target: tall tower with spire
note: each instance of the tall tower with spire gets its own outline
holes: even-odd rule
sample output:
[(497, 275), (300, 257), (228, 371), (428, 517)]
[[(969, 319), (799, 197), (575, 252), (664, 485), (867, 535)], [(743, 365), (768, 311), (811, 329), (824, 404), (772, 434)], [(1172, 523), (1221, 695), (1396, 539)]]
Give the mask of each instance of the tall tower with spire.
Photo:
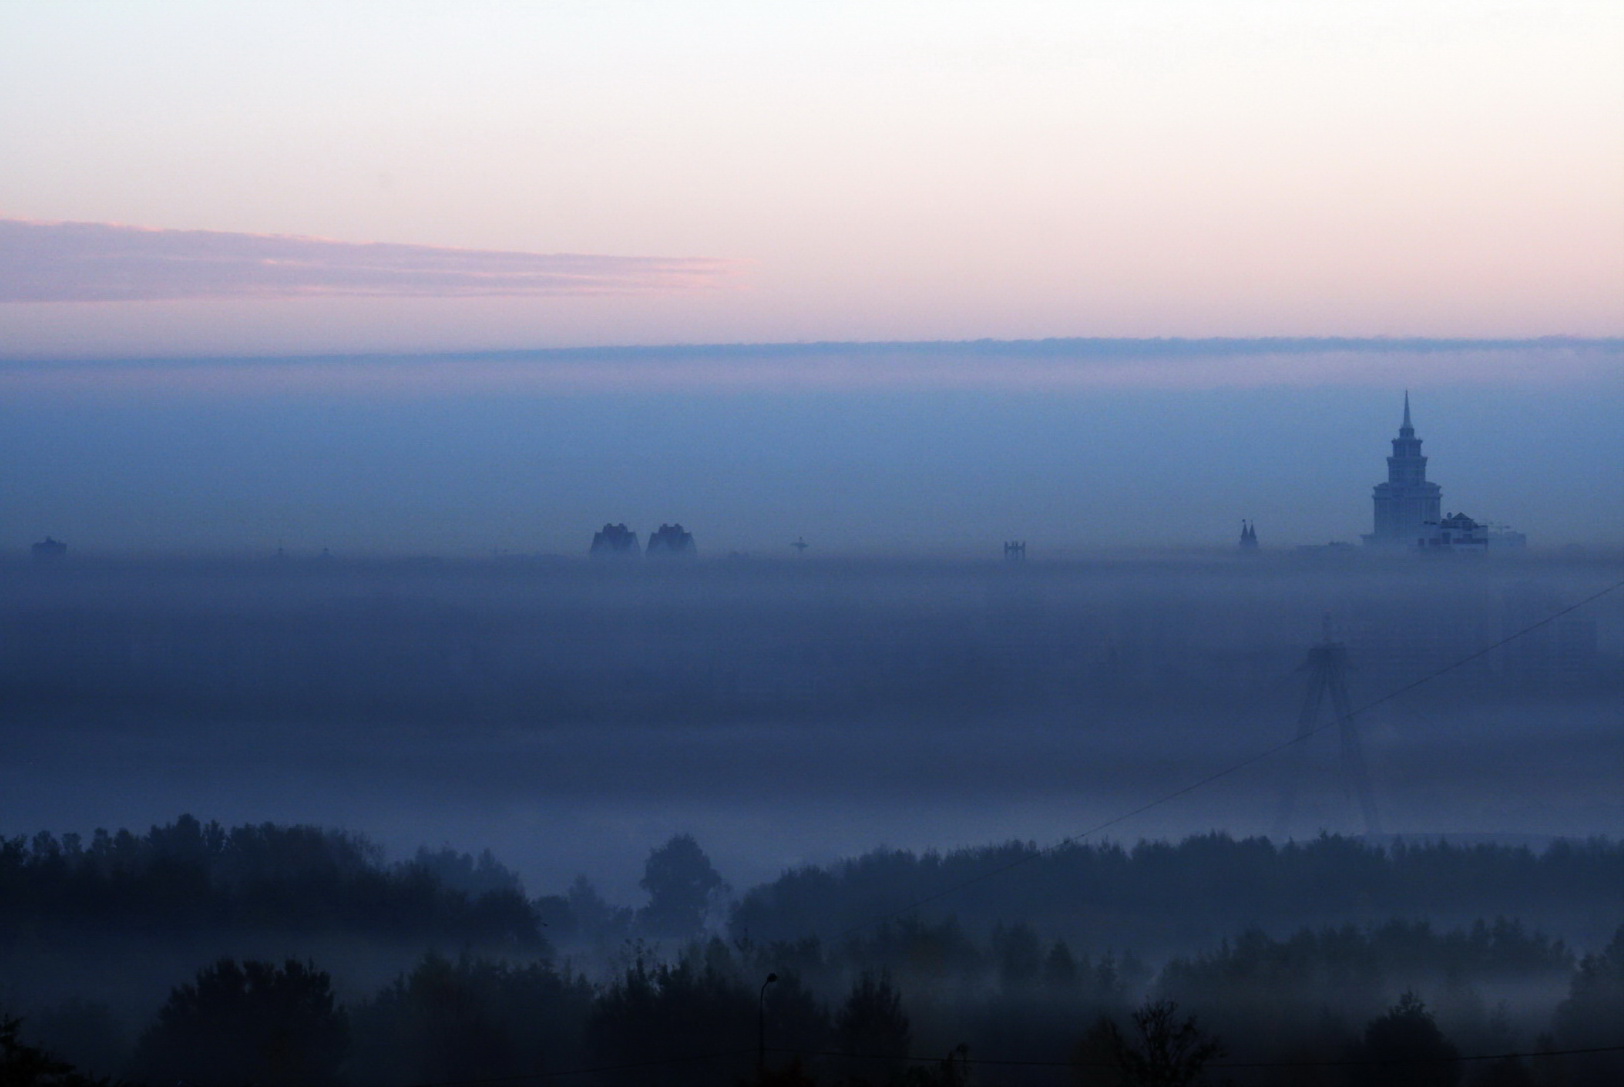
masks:
[(1364, 537), (1365, 543), (1372, 546), (1414, 546), (1426, 532), (1425, 525), (1441, 520), (1441, 487), (1425, 478), (1427, 458), (1421, 453), (1421, 439), (1417, 438), (1411, 420), (1409, 397), (1405, 391), (1403, 419), (1398, 437), (1392, 440), (1393, 453), (1388, 458), (1388, 479), (1374, 487), (1374, 525), (1372, 533)]

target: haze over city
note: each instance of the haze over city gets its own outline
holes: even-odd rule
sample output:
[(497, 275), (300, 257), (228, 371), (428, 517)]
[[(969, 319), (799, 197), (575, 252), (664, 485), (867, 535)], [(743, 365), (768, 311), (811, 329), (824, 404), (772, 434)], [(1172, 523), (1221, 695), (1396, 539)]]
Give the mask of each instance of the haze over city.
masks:
[(1194, 1040), (1162, 1082), (1375, 1083), (1399, 1067), (1451, 1084), (1612, 1082), (1624, 1043), (1624, 88), (1624, 8), (1612, 3), (721, 3), (72, 3), (0, 5), (0, 776), (0, 1069), (51, 1060), (133, 1083), (967, 1083), (1141, 1083), (1181, 1022)]

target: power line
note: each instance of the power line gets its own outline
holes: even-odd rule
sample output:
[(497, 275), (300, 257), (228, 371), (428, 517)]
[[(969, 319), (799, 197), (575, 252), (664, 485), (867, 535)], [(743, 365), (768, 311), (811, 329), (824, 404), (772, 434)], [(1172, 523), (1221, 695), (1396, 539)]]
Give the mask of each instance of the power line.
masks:
[[(1612, 1046), (1445, 1056), (1394, 1058), (1349, 1058), (1329, 1060), (1252, 1061), (1211, 1061), (1204, 1066), (1213, 1069), (1245, 1069), (1391, 1066), (1459, 1063), (1585, 1055), (1624, 1052), (1624, 1044)], [(949, 1061), (962, 1064), (1002, 1067), (1064, 1068), (1081, 1067), (1109, 1067), (1111, 1062), (1092, 1060), (1047, 1061), (998, 1058), (981, 1058), (955, 1054), (939, 1057), (908, 1055), (853, 1054), (836, 1051), (804, 1051), (779, 1048), (767, 1051), (782, 1056), (790, 1055), (876, 1062), (883, 1061), (901, 1061), (911, 1063), (937, 1063)]]
[(749, 1054), (739, 1051), (728, 1051), (689, 1055), (616, 1064), (592, 1066), (550, 1071), (537, 1071), (485, 1078), (415, 1082), (411, 1087), (476, 1087), (534, 1080), (614, 1072), (633, 1071), (674, 1065), (716, 1061), (754, 1055), (753, 1049)]
[[(867, 928), (896, 919), (929, 904), (1001, 875), (1072, 844), (1093, 836), (1268, 759), (1331, 727), (1337, 721), (1331, 720), (1320, 724), (1142, 804), (1035, 852), (1026, 854), (1004, 864), (917, 899), (906, 905), (881, 916), (848, 927), (839, 934), (846, 937)], [(1621, 580), (1471, 653), (1352, 709), (1346, 716), (1351, 720), (1462, 667), (1565, 616), (1623, 587)]]
[[(1124, 822), (1264, 760), (1332, 726), (1333, 720), (1319, 725), (1051, 845), (921, 898), (898, 910), (846, 929), (842, 936), (901, 916), (928, 904), (1005, 873), (1042, 856)], [(1207, 1066), (1214, 1069), (1251, 1069), (1414, 1065), (1543, 1058), (1624, 1052), (1624, 1045), (1599, 1047), (1394, 1060), (1356, 1059), (1309, 1061), (1245, 1062), (1214, 1061)], [(740, 1050), (486, 1078), (421, 1082), (413, 1087), (476, 1087), (597, 1074), (634, 1071), (674, 1065), (744, 1058), (753, 1055)], [(1356, 717), (1416, 689), (1623, 587), (1624, 581), (1618, 581), (1491, 644), (1353, 709), (1348, 716)], [(773, 1054), (869, 1061), (940, 1062), (951, 1060), (962, 1064), (996, 1067), (1073, 1068), (1080, 1062), (979, 1058), (956, 1054), (944, 1057), (862, 1055), (836, 1052), (768, 1049)]]
[[(1258, 1069), (1358, 1067), (1464, 1063), (1521, 1059), (1534, 1059), (1624, 1052), (1624, 1044), (1610, 1046), (1431, 1057), (1272, 1061), (1212, 1061), (1206, 1066), (1213, 1069)], [(412, 1087), (480, 1087), (543, 1079), (639, 1070), (666, 1066), (754, 1057), (754, 1051), (736, 1050), (652, 1060), (581, 1067), (554, 1071), (540, 1071), (496, 1077), (418, 1082)], [(863, 1054), (828, 1050), (805, 1050), (770, 1047), (765, 1051), (772, 1055), (877, 1062), (934, 1063), (948, 1062), (993, 1067), (1064, 1068), (1106, 1066), (1106, 1062), (1069, 1060), (1065, 1061), (973, 1057), (957, 1053), (941, 1056)]]
[(1304, 1061), (1242, 1062), (1214, 1061), (1208, 1067), (1243, 1069), (1310, 1067), (1356, 1067), (1462, 1063), (1519, 1059), (1540, 1059), (1552, 1057), (1584, 1055), (1624, 1052), (1624, 1044), (1609, 1046), (1533, 1051), (1520, 1051), (1486, 1054), (1399, 1058), (1350, 1058), (1334, 1060)]

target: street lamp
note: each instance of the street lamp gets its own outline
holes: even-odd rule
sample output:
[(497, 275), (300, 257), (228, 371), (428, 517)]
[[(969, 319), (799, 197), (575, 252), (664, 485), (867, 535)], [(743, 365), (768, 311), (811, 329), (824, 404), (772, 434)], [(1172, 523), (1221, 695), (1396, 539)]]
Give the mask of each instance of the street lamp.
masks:
[(778, 974), (769, 972), (762, 985), (758, 995), (758, 1048), (757, 1077), (759, 1081), (765, 1079), (765, 994), (768, 987), (778, 981)]

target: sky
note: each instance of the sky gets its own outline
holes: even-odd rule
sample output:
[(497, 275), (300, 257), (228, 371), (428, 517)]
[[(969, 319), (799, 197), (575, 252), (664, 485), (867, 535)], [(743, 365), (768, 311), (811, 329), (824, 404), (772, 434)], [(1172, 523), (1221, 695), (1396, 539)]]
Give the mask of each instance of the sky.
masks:
[(1624, 9), (1613, 3), (828, 3), (75, 3), (0, 5), (0, 352), (12, 357), (242, 355), (563, 347), (581, 345), (1134, 336), (1618, 336), (1624, 328)]
[(0, 3), (0, 550), (53, 534), (83, 548), (574, 553), (599, 523), (685, 521), (711, 553), (775, 548), (804, 533), (833, 548), (943, 545), (972, 552), (1022, 534), (1055, 549), (1229, 540), (1241, 517), (1257, 518), (1264, 542), (1316, 543), (1369, 531), (1369, 496), (1408, 387), (1446, 504), (1554, 544), (1624, 542), (1624, 78), (1624, 9), (1615, 3), (711, 3), (67, 3)]

